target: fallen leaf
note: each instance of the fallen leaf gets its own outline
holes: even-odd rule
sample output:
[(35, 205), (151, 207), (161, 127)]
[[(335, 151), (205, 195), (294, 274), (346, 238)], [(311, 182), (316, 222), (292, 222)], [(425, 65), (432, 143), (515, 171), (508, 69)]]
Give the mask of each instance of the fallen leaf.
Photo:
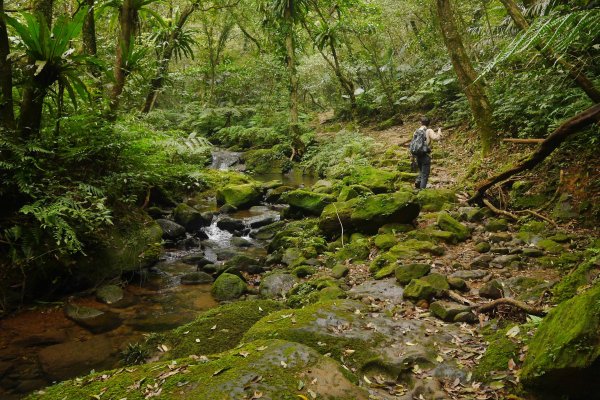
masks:
[(506, 336), (513, 338), (517, 336), (520, 332), (520, 329), (518, 325), (516, 325), (510, 329), (506, 332)]
[(366, 375), (364, 375), (363, 378), (366, 383), (370, 385), (373, 383), (368, 379)]
[(215, 330), (217, 327), (216, 323), (215, 326), (214, 324), (211, 328), (211, 330)]
[(212, 374), (212, 376), (216, 376), (232, 368), (230, 367), (224, 367), (222, 368), (221, 368), (216, 371)]
[(237, 354), (241, 356), (244, 358), (248, 357), (250, 353), (248, 352), (242, 351)]
[(297, 390), (301, 390), (303, 389), (305, 385), (303, 381), (301, 379), (298, 383), (298, 385)]
[(310, 389), (307, 390), (308, 394), (312, 397), (310, 398), (316, 399), (317, 397), (316, 393)]

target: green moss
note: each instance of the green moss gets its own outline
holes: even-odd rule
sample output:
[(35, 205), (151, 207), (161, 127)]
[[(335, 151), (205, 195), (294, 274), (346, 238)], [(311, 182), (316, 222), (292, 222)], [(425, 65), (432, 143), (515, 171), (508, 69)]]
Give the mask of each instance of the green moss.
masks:
[(216, 299), (221, 301), (237, 299), (244, 293), (245, 293), (247, 289), (246, 285), (242, 279), (236, 275), (228, 273), (223, 273), (217, 278), (213, 284), (211, 291), (212, 294)]
[(400, 285), (404, 285), (408, 284), (412, 279), (417, 279), (422, 277), (426, 275), (430, 272), (431, 267), (427, 264), (408, 264), (406, 265), (402, 265), (395, 268), (395, 273), (396, 279)]
[(283, 153), (269, 149), (257, 149), (248, 151), (243, 154), (242, 159), (248, 171), (251, 171), (258, 174), (275, 173), (283, 173), (282, 169), (286, 165), (288, 160)]
[(443, 247), (438, 246), (431, 242), (413, 239), (409, 239), (401, 242), (390, 249), (389, 253), (390, 253), (399, 258), (408, 258), (413, 257), (421, 253), (429, 253), (435, 255), (443, 255), (445, 251)]
[(375, 168), (370, 166), (356, 166), (350, 171), (350, 175), (344, 178), (344, 182), (347, 184), (356, 184), (364, 186), (376, 193), (381, 193), (388, 192), (393, 190), (394, 184), (398, 177), (398, 173)]
[(397, 240), (395, 235), (390, 233), (391, 234), (380, 234), (374, 237), (374, 243), (379, 249), (384, 250), (388, 250), (392, 247), (397, 243)]
[(303, 278), (314, 274), (318, 271), (315, 267), (307, 265), (301, 265), (293, 269), (292, 274), (300, 278)]
[(309, 388), (321, 397), (327, 397), (330, 389), (325, 385), (310, 385), (310, 378), (314, 372), (326, 374), (339, 385), (335, 392), (340, 400), (367, 399), (368, 395), (361, 389), (351, 383), (344, 375), (337, 364), (330, 359), (321, 356), (314, 350), (300, 344), (276, 340), (267, 340), (249, 343), (240, 348), (216, 355), (203, 362), (192, 358), (179, 359), (175, 365), (168, 362), (159, 362), (130, 368), (104, 372), (65, 382), (48, 388), (42, 393), (31, 394), (28, 399), (86, 399), (100, 397), (108, 399), (126, 398), (130, 400), (141, 400), (147, 398), (149, 393), (160, 391), (160, 399), (234, 399), (249, 398), (256, 392), (262, 393), (268, 398), (275, 398), (285, 400), (298, 399), (297, 393), (303, 393), (298, 387), (299, 379), (305, 379), (307, 384), (304, 393)]
[(474, 376), (478, 379), (487, 382), (491, 380), (495, 372), (508, 370), (508, 366), (509, 360), (518, 361), (519, 353), (522, 346), (518, 342), (518, 340), (509, 338), (506, 334), (509, 328), (506, 328), (485, 337), (488, 344), (486, 351), (473, 371)]
[(390, 265), (395, 265), (398, 259), (398, 257), (388, 252), (389, 253), (384, 253), (379, 255), (371, 262), (369, 270), (374, 273)]
[[(596, 284), (588, 291), (562, 303), (550, 312), (542, 322), (529, 344), (529, 349), (521, 371), (521, 380), (525, 385), (541, 387), (545, 385), (556, 385), (563, 379), (568, 380), (577, 379), (577, 375), (585, 373), (591, 376), (597, 376), (599, 368), (596, 362), (600, 356), (600, 285)], [(597, 367), (591, 367), (595, 362)]]
[(374, 193), (370, 189), (365, 186), (359, 185), (352, 185), (348, 186), (344, 186), (341, 190), (336, 201), (340, 202), (344, 202), (360, 196), (361, 197), (372, 195)]
[(370, 196), (364, 199), (356, 205), (351, 215), (351, 221), (355, 228), (363, 232), (374, 233), (383, 225), (389, 223), (397, 223), (404, 224), (411, 223), (418, 215), (421, 207), (416, 203), (412, 194), (408, 192), (397, 192), (392, 194), (385, 194)]
[(370, 253), (370, 247), (368, 241), (364, 239), (352, 241), (339, 250), (334, 254), (334, 258), (339, 261), (343, 261), (348, 260), (358, 261), (367, 259)]
[(562, 245), (561, 245), (554, 241), (549, 239), (542, 239), (536, 243), (536, 247), (537, 247), (544, 250), (549, 253), (554, 254), (559, 254), (565, 251), (565, 250)]
[(456, 203), (456, 196), (454, 191), (449, 189), (425, 189), (418, 192), (416, 197), (419, 204), (420, 204), (423, 211), (441, 211), (446, 203)]
[(160, 335), (149, 342), (153, 350), (160, 344), (166, 344), (171, 350), (161, 354), (161, 359), (172, 359), (186, 357), (193, 354), (198, 355), (204, 355), (218, 353), (231, 349), (237, 346), (245, 332), (257, 321), (272, 312), (283, 308), (283, 304), (269, 300), (248, 300), (219, 306), (204, 313), (192, 322)]
[(248, 207), (255, 204), (259, 201), (261, 193), (258, 187), (253, 184), (241, 184), (237, 185), (227, 185), (218, 190), (216, 194), (217, 204), (228, 204), (238, 208)]
[(377, 280), (385, 278), (393, 275), (397, 266), (394, 264), (388, 264), (383, 267), (374, 273), (373, 277)]
[(459, 241), (464, 241), (470, 236), (470, 232), (468, 228), (449, 215), (448, 213), (443, 212), (438, 215), (437, 224), (441, 230), (450, 232), (454, 233)]
[(502, 219), (493, 219), (489, 220), (485, 226), (485, 230), (488, 232), (494, 232), (507, 231), (508, 229), (508, 223), (506, 219), (500, 218)]
[(336, 200), (334, 196), (328, 194), (311, 192), (306, 190), (299, 189), (284, 193), (281, 197), (281, 201), (290, 205), (295, 210), (311, 215), (320, 215), (325, 207)]
[(435, 229), (433, 226), (429, 226), (424, 229), (420, 229), (412, 231), (407, 234), (407, 237), (419, 240), (426, 241), (433, 241), (437, 243), (441, 241), (446, 243), (455, 244), (459, 242), (458, 238), (456, 234), (452, 232), (444, 231)]
[(415, 230), (414, 226), (409, 224), (408, 224), (389, 223), (384, 225), (379, 228), (378, 233), (381, 234), (388, 234), (392, 233), (393, 234), (404, 233), (409, 232)]
[(314, 218), (306, 218), (299, 221), (294, 221), (288, 224), (277, 232), (270, 243), (268, 248), (269, 252), (273, 252), (277, 250), (285, 249), (291, 247), (295, 247), (304, 251), (308, 256), (307, 249), (311, 248), (317, 252), (324, 251), (327, 247), (327, 243), (318, 226), (318, 220)]
[(598, 259), (598, 256), (581, 264), (574, 270), (563, 278), (552, 290), (553, 298), (554, 302), (559, 303), (574, 297), (577, 293), (579, 288), (590, 283), (593, 278), (594, 267)]

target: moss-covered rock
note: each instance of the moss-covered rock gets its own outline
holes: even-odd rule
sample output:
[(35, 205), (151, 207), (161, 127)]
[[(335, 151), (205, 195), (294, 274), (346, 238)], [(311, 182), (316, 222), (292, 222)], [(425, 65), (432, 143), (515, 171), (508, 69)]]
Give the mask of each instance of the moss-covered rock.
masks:
[(227, 204), (235, 207), (239, 209), (249, 207), (258, 203), (261, 196), (261, 191), (255, 184), (238, 184), (236, 185), (227, 185), (217, 190), (216, 197), (218, 205)]
[(466, 226), (459, 222), (447, 213), (443, 212), (438, 215), (437, 222), (438, 226), (441, 230), (451, 232), (455, 234), (458, 240), (463, 241), (467, 239), (470, 235), (470, 231)]
[(399, 266), (395, 268), (395, 273), (396, 279), (400, 285), (404, 285), (408, 284), (411, 280), (420, 278), (426, 275), (430, 272), (431, 267), (427, 264), (420, 264), (408, 264)]
[(313, 275), (317, 272), (317, 270), (314, 266), (306, 265), (302, 265), (295, 267), (292, 272), (292, 274), (299, 278), (304, 278)]
[(374, 243), (379, 249), (384, 250), (388, 250), (392, 247), (397, 244), (397, 240), (395, 235), (390, 233), (391, 234), (380, 234), (374, 237)]
[(410, 224), (389, 223), (384, 225), (379, 228), (378, 233), (381, 234), (393, 234), (404, 233), (409, 232), (415, 230), (414, 226)]
[(529, 343), (529, 349), (520, 374), (521, 382), (528, 387), (553, 393), (562, 393), (578, 398), (593, 398), (600, 390), (600, 382), (597, 378), (600, 374), (600, 289), (598, 284), (589, 290), (561, 304), (549, 312), (548, 316), (543, 320), (534, 336)]
[(591, 283), (595, 276), (600, 272), (599, 257), (595, 257), (582, 263), (574, 270), (567, 275), (552, 289), (553, 299), (557, 304), (573, 297), (577, 294), (579, 288)]
[[(266, 398), (288, 400), (297, 399), (299, 394), (310, 397), (312, 392), (319, 398), (325, 398), (345, 400), (368, 400), (368, 393), (351, 382), (336, 362), (301, 344), (277, 340), (266, 340), (246, 344), (242, 347), (212, 356), (203, 362), (195, 358), (179, 359), (176, 365), (169, 362), (158, 362), (135, 367), (91, 375), (78, 380), (64, 382), (47, 389), (42, 393), (33, 394), (28, 399), (87, 399), (97, 397), (100, 392), (106, 399), (121, 399), (140, 400), (158, 396), (162, 399), (235, 399), (250, 398), (259, 393)], [(299, 381), (304, 381), (300, 390)]]
[(363, 239), (359, 240), (352, 241), (340, 249), (334, 254), (334, 258), (338, 261), (344, 261), (348, 260), (355, 261), (366, 260), (370, 253), (370, 248), (368, 240)]
[(486, 253), (490, 251), (491, 250), (491, 246), (489, 242), (481, 241), (476, 244), (474, 248), (478, 253)]
[(338, 202), (344, 202), (352, 199), (358, 197), (363, 197), (368, 196), (374, 194), (368, 187), (360, 185), (351, 185), (349, 186), (345, 186), (341, 189), (337, 199)]
[(303, 214), (319, 216), (327, 205), (335, 201), (335, 197), (328, 194), (311, 192), (306, 190), (299, 189), (293, 191), (287, 192), (282, 195), (280, 199), (283, 202), (290, 205), (292, 210), (303, 213)]
[(449, 322), (453, 322), (456, 316), (461, 313), (470, 312), (471, 308), (467, 306), (452, 302), (446, 301), (436, 301), (430, 304), (430, 309), (431, 314), (444, 321)]
[(233, 300), (238, 298), (246, 292), (247, 288), (245, 283), (239, 276), (228, 273), (223, 273), (214, 281), (211, 291), (212, 295), (219, 301)]
[[(379, 254), (370, 264), (369, 271), (375, 273), (387, 267), (392, 266), (391, 270), (390, 275), (393, 273), (398, 257), (388, 252), (387, 253)], [(387, 269), (390, 270), (390, 268)]]
[(507, 231), (508, 229), (508, 223), (505, 219), (502, 218), (498, 219), (490, 219), (485, 225), (485, 230), (488, 232), (494, 232)]
[(519, 343), (518, 338), (508, 337), (506, 333), (512, 326), (487, 335), (486, 340), (489, 344), (483, 356), (474, 370), (474, 376), (478, 379), (484, 381), (489, 381), (494, 374), (500, 371), (504, 371), (508, 370), (509, 359), (517, 362), (521, 348), (523, 345)]
[(415, 230), (408, 232), (407, 237), (414, 239), (425, 241), (443, 242), (451, 244), (456, 244), (459, 240), (455, 233), (436, 229), (432, 226), (428, 226), (427, 228)]
[(428, 253), (434, 255), (443, 255), (445, 251), (443, 247), (437, 245), (429, 241), (420, 240), (412, 239), (408, 239), (392, 247), (388, 252), (398, 258), (410, 258), (422, 253)]
[(315, 256), (316, 252), (325, 250), (327, 247), (327, 243), (318, 226), (318, 219), (306, 218), (305, 219), (291, 222), (284, 227), (279, 229), (269, 244), (268, 248), (269, 252), (273, 252), (277, 250), (281, 250), (293, 247), (300, 249), (305, 257), (310, 258)]
[(274, 203), (279, 202), (282, 195), (287, 192), (292, 191), (296, 188), (293, 188), (295, 187), (284, 185), (271, 189), (268, 189), (265, 196), (265, 201), (270, 203)]
[(297, 280), (294, 275), (281, 272), (274, 272), (264, 276), (260, 284), (259, 292), (262, 297), (267, 298), (273, 298), (284, 297), (292, 287), (296, 284)]
[(562, 245), (550, 239), (541, 239), (543, 240), (539, 240), (536, 244), (536, 248), (537, 247), (551, 254), (559, 254), (565, 250)]
[(416, 197), (417, 198), (417, 202), (421, 205), (421, 209), (428, 212), (433, 211), (440, 211), (444, 209), (444, 205), (448, 203), (456, 203), (456, 197), (455, 192), (449, 189), (425, 189), (419, 191)]
[(205, 226), (210, 225), (211, 221), (204, 218), (202, 214), (198, 211), (192, 207), (184, 203), (180, 203), (173, 211), (173, 217), (176, 222), (181, 225), (185, 227), (187, 231), (192, 232), (199, 230), (201, 227)]
[(413, 279), (406, 287), (403, 296), (406, 299), (414, 301), (425, 300), (431, 300), (434, 296), (436, 292), (435, 288), (427, 282), (421, 279)]
[(345, 183), (350, 184), (356, 184), (364, 186), (376, 193), (383, 193), (392, 191), (394, 187), (394, 184), (398, 177), (398, 173), (381, 169), (379, 169), (369, 166), (357, 166), (349, 171), (350, 175), (344, 178)]

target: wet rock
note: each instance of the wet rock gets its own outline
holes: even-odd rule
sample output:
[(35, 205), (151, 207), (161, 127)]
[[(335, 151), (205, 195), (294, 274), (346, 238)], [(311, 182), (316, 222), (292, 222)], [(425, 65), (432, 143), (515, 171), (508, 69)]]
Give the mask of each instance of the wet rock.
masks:
[(471, 269), (478, 268), (487, 268), (492, 260), (494, 258), (490, 255), (486, 254), (479, 256), (472, 260), (470, 264)]
[(279, 272), (266, 275), (261, 281), (259, 289), (259, 293), (261, 297), (269, 299), (281, 297), (284, 297), (289, 290), (294, 286), (297, 281), (296, 277), (287, 273), (277, 273)]
[(96, 296), (97, 300), (105, 304), (112, 305), (118, 303), (124, 299), (124, 292), (122, 288), (116, 285), (104, 285), (96, 290)]
[(331, 276), (336, 279), (340, 279), (348, 275), (349, 271), (349, 269), (347, 265), (343, 264), (337, 264), (332, 268), (331, 272)]
[(229, 217), (223, 217), (217, 221), (217, 227), (224, 230), (231, 232), (240, 231), (244, 229), (245, 225), (243, 221), (242, 220)]
[(192, 265), (197, 265), (201, 266), (200, 264), (205, 263), (203, 264), (210, 263), (205, 257), (203, 252), (197, 252), (199, 253), (195, 253), (189, 254), (181, 258), (180, 261), (187, 264)]
[(497, 299), (503, 297), (503, 290), (504, 290), (502, 285), (499, 281), (495, 280), (491, 280), (480, 287), (479, 292), (479, 296), (482, 297), (492, 299)]
[(480, 270), (474, 269), (476, 270), (465, 270), (457, 271), (453, 273), (448, 277), (453, 278), (458, 278), (466, 280), (477, 280), (482, 279), (490, 273), (484, 270)]
[(331, 195), (320, 193), (311, 192), (306, 190), (300, 189), (284, 193), (281, 197), (281, 201), (290, 205), (292, 212), (298, 212), (307, 215), (320, 215), (324, 208), (335, 201), (335, 198)]
[(110, 331), (120, 326), (122, 322), (117, 315), (111, 312), (104, 312), (94, 308), (84, 306), (80, 306), (72, 304), (67, 304), (64, 309), (65, 315), (70, 319), (86, 329), (93, 333), (101, 333)]
[(454, 233), (459, 241), (463, 241), (467, 239), (470, 235), (470, 230), (464, 225), (456, 220), (447, 213), (443, 212), (438, 215), (437, 222), (438, 227), (442, 230)]
[(412, 264), (402, 265), (395, 268), (395, 274), (397, 282), (402, 285), (407, 285), (411, 280), (420, 278), (426, 275), (430, 272), (431, 267), (427, 264), (420, 264)]
[(105, 369), (110, 367), (112, 363), (111, 357), (119, 350), (115, 343), (110, 339), (103, 336), (96, 336), (86, 341), (71, 341), (43, 348), (38, 354), (38, 358), (42, 369), (51, 379), (58, 381), (72, 378), (74, 373), (84, 374), (95, 368), (100, 370)]
[(247, 222), (251, 229), (257, 229), (261, 227), (269, 225), (278, 221), (279, 219), (279, 215), (275, 214), (264, 214), (266, 215), (262, 215), (255, 217), (250, 218)]
[(276, 188), (270, 189), (267, 191), (265, 199), (266, 202), (271, 203), (279, 202), (282, 195), (287, 192), (294, 190), (295, 188), (291, 186), (289, 186), (283, 185), (285, 186), (280, 186)]
[(180, 203), (173, 211), (173, 217), (176, 222), (181, 225), (185, 227), (187, 231), (192, 232), (198, 231), (201, 227), (210, 225), (212, 218), (207, 219), (198, 211), (192, 207), (184, 203)]
[(479, 253), (486, 253), (490, 251), (491, 247), (491, 245), (487, 242), (479, 242), (475, 245), (474, 249)]
[(595, 398), (600, 391), (600, 362), (600, 306), (600, 285), (595, 285), (588, 291), (562, 303), (551, 311), (542, 321), (534, 336), (528, 344), (529, 349), (521, 370), (520, 379), (524, 386), (555, 395), (562, 395), (569, 398), (588, 399)]
[(180, 278), (182, 284), (187, 285), (207, 284), (213, 282), (212, 276), (205, 272), (200, 271), (196, 272), (193, 272), (185, 274)]
[(163, 232), (162, 237), (165, 239), (176, 240), (185, 236), (186, 228), (172, 221), (165, 219), (157, 219), (156, 221), (161, 228)]
[(222, 273), (215, 281), (212, 287), (211, 292), (216, 299), (220, 301), (233, 300), (238, 298), (245, 293), (247, 289), (246, 284), (241, 278), (236, 275), (226, 273)]
[(256, 204), (260, 201), (261, 191), (258, 187), (252, 184), (241, 184), (239, 185), (228, 185), (217, 190), (216, 197), (218, 206), (219, 205), (227, 204), (233, 206), (237, 209), (247, 208)]
[(252, 246), (252, 243), (248, 240), (244, 238), (238, 237), (232, 237), (230, 241), (231, 245), (238, 247), (243, 247), (243, 248)]
[(158, 219), (163, 218), (170, 213), (166, 210), (161, 209), (160, 207), (152, 206), (147, 209), (147, 213), (154, 219)]
[(260, 240), (269, 240), (273, 238), (277, 232), (278, 232), (285, 226), (285, 222), (279, 221), (274, 223), (260, 228), (250, 233), (250, 237)]
[(468, 312), (472, 309), (470, 307), (456, 303), (448, 301), (436, 301), (432, 303), (431, 302), (429, 310), (433, 315), (442, 320), (448, 322), (453, 322), (458, 314)]
[(522, 254), (527, 257), (530, 257), (535, 258), (540, 257), (544, 255), (544, 251), (540, 249), (534, 248), (528, 248), (530, 247), (522, 249)]
[(472, 312), (462, 312), (457, 314), (454, 318), (454, 322), (463, 323), (474, 323), (478, 322), (478, 319), (476, 315)]
[(218, 210), (220, 214), (228, 214), (236, 212), (238, 209), (238, 208), (230, 204), (224, 204)]
[(500, 232), (507, 231), (508, 229), (508, 222), (504, 219), (500, 218), (502, 219), (491, 219), (486, 223), (485, 227), (485, 231), (490, 232)]

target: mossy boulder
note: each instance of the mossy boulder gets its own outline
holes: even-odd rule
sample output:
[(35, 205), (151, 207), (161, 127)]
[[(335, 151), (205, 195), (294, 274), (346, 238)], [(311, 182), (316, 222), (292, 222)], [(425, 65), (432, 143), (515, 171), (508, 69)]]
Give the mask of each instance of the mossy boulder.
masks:
[(430, 309), (431, 314), (444, 321), (449, 322), (453, 322), (456, 316), (462, 313), (469, 312), (471, 311), (471, 307), (448, 301), (436, 301), (430, 304)]
[(486, 335), (486, 340), (489, 344), (483, 356), (474, 370), (474, 376), (478, 379), (484, 381), (490, 381), (492, 377), (495, 373), (508, 370), (508, 364), (511, 359), (515, 362), (518, 360), (520, 351), (523, 346), (517, 338), (508, 337), (505, 333), (515, 325)]
[(341, 264), (337, 264), (332, 268), (331, 272), (331, 276), (336, 279), (340, 279), (348, 275), (349, 271), (349, 267), (347, 265)]
[(270, 313), (284, 308), (281, 303), (270, 300), (248, 300), (222, 305), (205, 312), (193, 321), (177, 328), (159, 335), (147, 343), (154, 349), (160, 344), (165, 344), (171, 350), (159, 353), (160, 359), (173, 359), (185, 357), (192, 355), (203, 355), (219, 353), (236, 347), (244, 334), (254, 323)]
[(357, 230), (368, 233), (376, 233), (380, 226), (389, 223), (409, 224), (416, 219), (420, 211), (420, 207), (410, 192), (397, 192), (392, 194), (383, 194), (370, 196), (362, 200), (352, 213), (351, 218), (352, 223)]
[(332, 195), (313, 192), (301, 189), (296, 190), (284, 193), (280, 198), (281, 202), (289, 204), (292, 210), (303, 214), (319, 216), (327, 205), (332, 203), (336, 200)]
[(292, 274), (299, 278), (304, 278), (313, 275), (317, 272), (317, 270), (314, 266), (306, 265), (302, 265), (295, 267), (292, 272)]
[(391, 234), (404, 233), (409, 232), (415, 230), (415, 227), (413, 225), (409, 224), (390, 223), (384, 225), (379, 228), (378, 233), (381, 234), (388, 234), (393, 233)]
[[(28, 399), (87, 399), (97, 397), (100, 392), (106, 399), (121, 399), (140, 400), (158, 396), (162, 399), (239, 399), (255, 397), (258, 392), (266, 399), (287, 399), (298, 398), (297, 393), (305, 397), (312, 397), (310, 393), (321, 398), (333, 398), (343, 400), (368, 400), (368, 393), (351, 382), (338, 364), (330, 358), (322, 356), (315, 350), (301, 344), (277, 340), (266, 340), (248, 343), (239, 348), (212, 356), (203, 362), (199, 362), (197, 357), (181, 359), (175, 365), (164, 361), (144, 365), (129, 369), (123, 369), (96, 374), (73, 381), (69, 381), (47, 388), (44, 392), (31, 395)], [(299, 390), (299, 381), (304, 382)]]
[(184, 203), (180, 203), (173, 211), (173, 217), (176, 222), (181, 225), (185, 227), (187, 231), (192, 232), (199, 230), (201, 227), (205, 226), (210, 225), (211, 221), (209, 218), (207, 221), (199, 211), (188, 205)]
[(565, 250), (562, 245), (550, 239), (541, 239), (543, 240), (539, 240), (536, 244), (536, 248), (537, 247), (551, 254), (559, 254), (565, 251)]
[(340, 249), (334, 254), (334, 258), (338, 261), (347, 261), (345, 260), (357, 261), (366, 260), (370, 253), (370, 248), (368, 240), (363, 239), (361, 240), (352, 241)]
[(415, 230), (408, 232), (407, 237), (414, 239), (429, 241), (439, 242), (443, 242), (451, 244), (456, 244), (459, 240), (455, 233), (436, 229), (432, 226), (428, 226), (427, 228)]
[(447, 213), (443, 212), (438, 215), (437, 222), (438, 226), (441, 230), (449, 232), (454, 233), (459, 241), (463, 241), (467, 239), (470, 235), (470, 230), (464, 225), (455, 219)]
[(358, 197), (363, 197), (368, 196), (374, 194), (368, 187), (360, 185), (351, 185), (349, 186), (345, 186), (341, 189), (337, 199), (338, 202), (344, 202), (352, 199)]
[(369, 270), (374, 273), (378, 272), (384, 268), (392, 266), (391, 269), (389, 267), (388, 270), (391, 270), (390, 275), (392, 274), (396, 265), (395, 265), (398, 260), (398, 257), (388, 252), (377, 255), (370, 264)]
[(425, 189), (419, 191), (416, 197), (417, 201), (420, 205), (422, 210), (427, 212), (436, 211), (440, 211), (444, 209), (444, 205), (448, 203), (456, 203), (456, 195), (454, 191), (449, 189)]
[(282, 272), (273, 272), (262, 278), (259, 289), (259, 294), (264, 298), (273, 298), (284, 297), (296, 283), (297, 279), (294, 275)]
[(397, 239), (395, 235), (391, 233), (387, 234), (380, 234), (374, 237), (374, 243), (379, 249), (384, 250), (388, 250), (392, 247), (397, 244)]
[(398, 172), (389, 171), (368, 166), (356, 166), (351, 170), (349, 176), (344, 177), (344, 182), (347, 184), (356, 184), (364, 186), (376, 193), (383, 193), (393, 191), (395, 181), (398, 179)]
[(417, 263), (413, 264), (408, 264), (399, 266), (395, 268), (395, 273), (396, 279), (400, 285), (404, 285), (409, 284), (411, 280), (420, 278), (426, 275), (430, 272), (431, 267), (427, 264), (420, 264)]
[(301, 249), (305, 257), (310, 258), (316, 256), (317, 251), (324, 251), (327, 247), (327, 243), (319, 228), (317, 219), (309, 218), (291, 222), (284, 226), (279, 228), (277, 233), (274, 236), (268, 247), (268, 251), (272, 253), (277, 250), (281, 250), (293, 247)]
[(600, 271), (600, 257), (594, 257), (582, 263), (574, 270), (565, 276), (552, 290), (553, 296), (553, 300), (558, 303), (569, 299), (576, 295), (579, 288), (592, 282), (595, 276), (597, 276)]
[(443, 247), (437, 245), (429, 241), (419, 240), (413, 239), (409, 239), (399, 243), (391, 248), (388, 252), (398, 258), (408, 258), (413, 257), (419, 254), (428, 253), (434, 255), (443, 255), (445, 251)]
[(261, 195), (261, 191), (259, 187), (250, 183), (248, 184), (238, 184), (225, 186), (217, 190), (216, 197), (218, 205), (228, 204), (237, 208), (246, 208), (255, 205), (259, 202)]
[(414, 301), (425, 300), (431, 300), (434, 296), (436, 292), (435, 288), (427, 282), (421, 279), (413, 279), (406, 287), (403, 296), (406, 299)]
[(267, 191), (265, 197), (265, 201), (269, 202), (270, 203), (274, 203), (279, 202), (280, 199), (283, 194), (287, 192), (295, 190), (295, 188), (291, 186), (283, 185), (275, 188), (269, 189)]
[(211, 291), (212, 295), (219, 301), (233, 300), (238, 298), (245, 293), (247, 289), (246, 284), (239, 276), (228, 273), (223, 273), (214, 281)]
[(521, 370), (520, 379), (524, 386), (552, 393), (560, 393), (577, 398), (593, 398), (600, 390), (600, 382), (597, 378), (600, 374), (600, 284), (596, 284), (589, 290), (561, 304), (551, 311), (540, 325), (534, 336), (529, 343), (529, 349)]
[(502, 218), (498, 219), (490, 219), (485, 225), (485, 230), (488, 232), (494, 232), (507, 231), (508, 229), (508, 223), (505, 219)]

